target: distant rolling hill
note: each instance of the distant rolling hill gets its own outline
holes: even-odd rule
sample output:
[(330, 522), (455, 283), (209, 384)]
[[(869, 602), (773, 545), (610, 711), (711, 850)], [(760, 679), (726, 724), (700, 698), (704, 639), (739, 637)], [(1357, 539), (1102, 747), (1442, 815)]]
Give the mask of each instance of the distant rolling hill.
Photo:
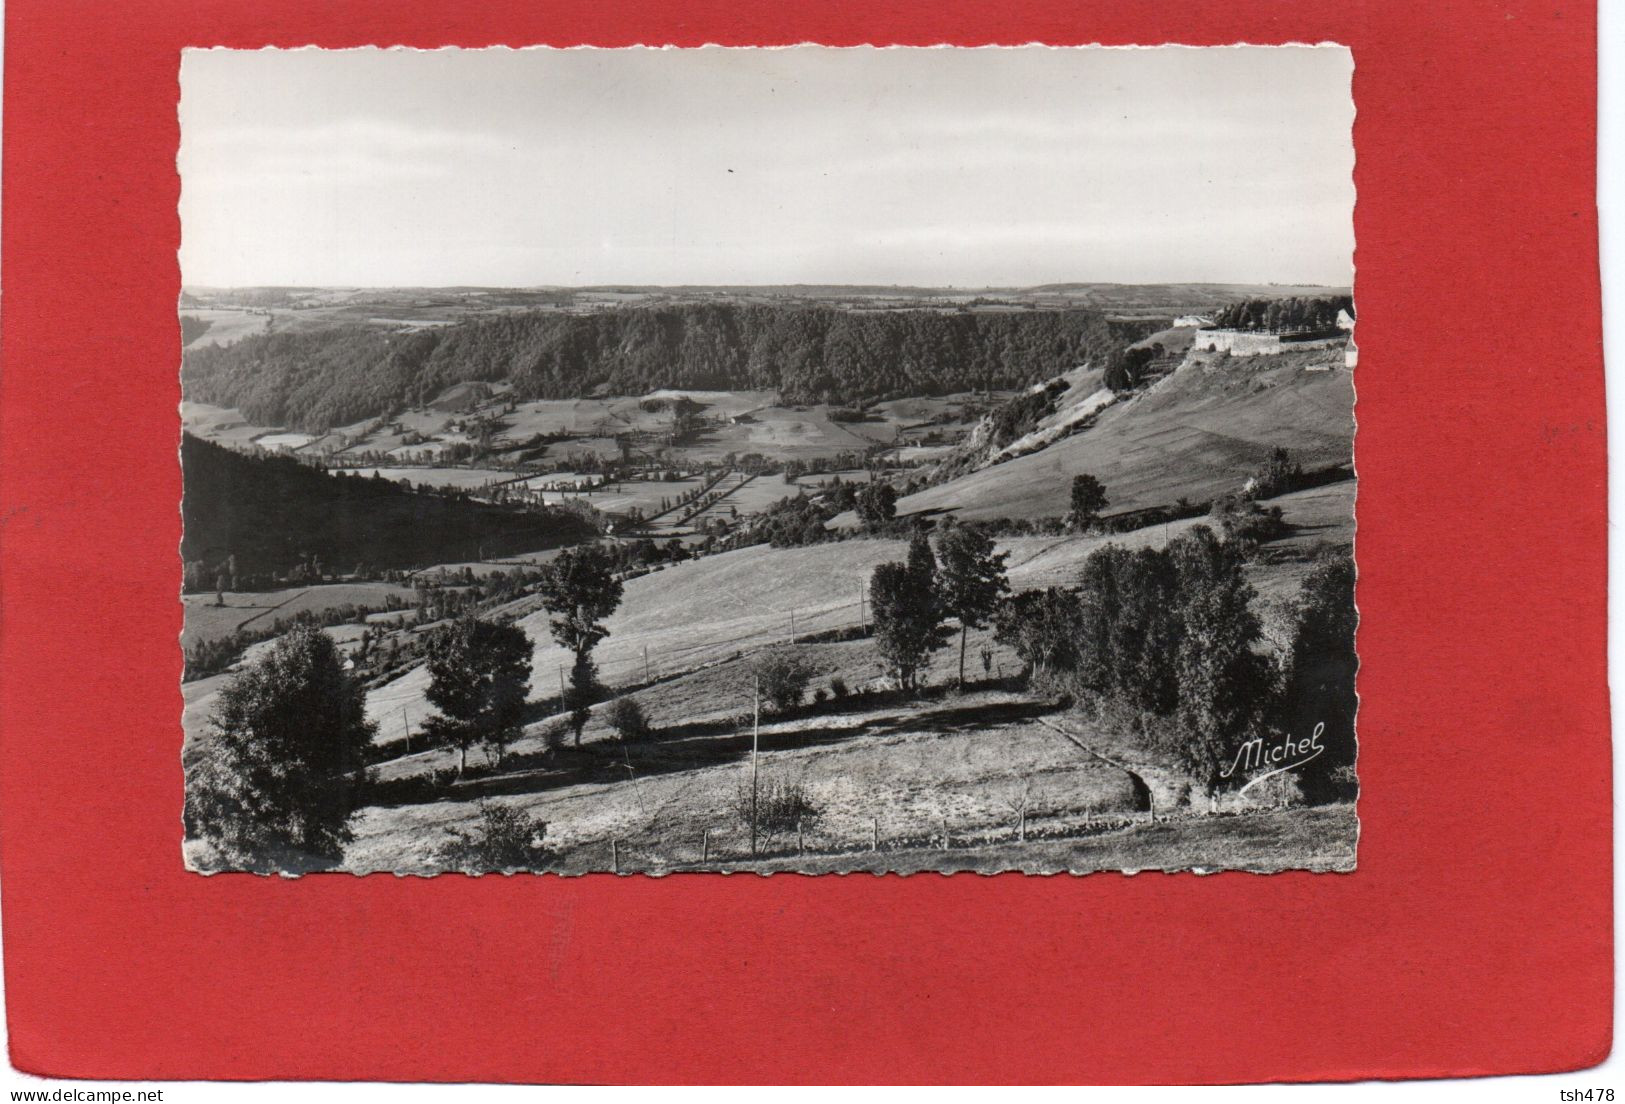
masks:
[(1198, 503), (1238, 490), (1277, 445), (1286, 448), (1306, 469), (1352, 463), (1354, 399), (1351, 374), (1344, 369), (1341, 348), (1296, 351), (1270, 357), (1233, 357), (1191, 352), (1175, 372), (1135, 396), (1105, 408), (1091, 427), (1037, 451), (978, 470), (899, 500), (899, 515), (950, 513), (964, 519), (1055, 517), (1068, 512), (1071, 482), (1077, 474), (1092, 474), (1104, 483), (1110, 502), (1107, 515), (1172, 504), (1182, 497)]
[(234, 554), (241, 574), (282, 572), (314, 554), (331, 570), (346, 571), (363, 562), (376, 568), (409, 567), (534, 551), (587, 539), (594, 535), (583, 520), (562, 511), (520, 511), (464, 499), (414, 492), (388, 480), (330, 474), (304, 465), (290, 457), (246, 456), (187, 434), (183, 435), (183, 560), (216, 564)]

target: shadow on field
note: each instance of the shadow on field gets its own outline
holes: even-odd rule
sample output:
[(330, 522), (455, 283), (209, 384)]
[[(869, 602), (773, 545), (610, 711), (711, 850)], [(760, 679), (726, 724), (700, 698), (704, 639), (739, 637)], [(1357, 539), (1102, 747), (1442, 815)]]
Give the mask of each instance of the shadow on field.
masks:
[[(653, 740), (629, 744), (606, 738), (578, 747), (564, 745), (545, 752), (509, 756), (500, 771), (439, 785), (423, 775), (375, 787), (369, 803), (387, 805), (476, 800), (487, 797), (524, 794), (584, 784), (600, 784), (702, 769), (747, 760), (753, 747), (750, 723), (724, 719), (662, 728)], [(1058, 706), (1048, 702), (1005, 701), (973, 704), (947, 704), (904, 712), (909, 700), (888, 695), (889, 700), (863, 696), (783, 716), (763, 717), (768, 726), (791, 720), (815, 723), (796, 729), (763, 728), (759, 746), (764, 752), (834, 746), (859, 738), (915, 733), (952, 734), (1023, 722), (1054, 712)], [(817, 720), (894, 705), (900, 712), (850, 725), (816, 724)]]

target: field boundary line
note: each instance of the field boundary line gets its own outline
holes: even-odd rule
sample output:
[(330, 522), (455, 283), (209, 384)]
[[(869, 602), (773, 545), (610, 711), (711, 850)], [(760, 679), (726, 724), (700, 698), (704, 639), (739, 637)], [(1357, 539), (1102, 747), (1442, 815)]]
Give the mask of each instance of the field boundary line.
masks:
[(1151, 765), (1127, 764), (1113, 760), (1084, 742), (1082, 739), (1046, 718), (1039, 717), (1035, 718), (1039, 724), (1052, 730), (1088, 754), (1114, 768), (1139, 776), (1148, 771), (1157, 771), (1162, 769)]

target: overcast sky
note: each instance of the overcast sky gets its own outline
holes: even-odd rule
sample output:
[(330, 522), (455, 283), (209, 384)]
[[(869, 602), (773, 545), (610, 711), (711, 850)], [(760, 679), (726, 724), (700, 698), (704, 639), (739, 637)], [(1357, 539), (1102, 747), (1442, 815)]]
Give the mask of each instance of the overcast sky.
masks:
[(448, 285), (836, 283), (1002, 286), (1068, 281), (1352, 282), (1352, 58), (1344, 48), (841, 50), (804, 46), (788, 50), (186, 51), (181, 68), (182, 276), (188, 285)]

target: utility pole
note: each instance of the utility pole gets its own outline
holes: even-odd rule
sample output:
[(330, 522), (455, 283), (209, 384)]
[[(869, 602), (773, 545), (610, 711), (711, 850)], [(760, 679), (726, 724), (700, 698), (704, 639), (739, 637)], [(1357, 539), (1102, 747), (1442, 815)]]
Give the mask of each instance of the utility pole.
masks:
[(649, 656), (647, 643), (643, 647), (645, 674), (645, 684), (651, 682)]
[(403, 705), (402, 709), (403, 717), (403, 726), (405, 734), (405, 740), (406, 752), (410, 755), (410, 725), (406, 707)]
[(751, 770), (751, 838), (750, 842), (752, 855), (757, 854), (757, 794), (758, 772), (760, 706), (760, 684), (759, 675), (754, 678), (754, 713)]
[(795, 611), (792, 607), (790, 611), (791, 643), (796, 644), (797, 636), (795, 625)]
[(867, 631), (866, 596), (866, 592), (863, 580), (859, 578), (859, 621), (860, 629)]
[(564, 669), (563, 665), (559, 665), (558, 669), (560, 692), (560, 704), (559, 708), (560, 714), (564, 713), (566, 708), (566, 699)]

